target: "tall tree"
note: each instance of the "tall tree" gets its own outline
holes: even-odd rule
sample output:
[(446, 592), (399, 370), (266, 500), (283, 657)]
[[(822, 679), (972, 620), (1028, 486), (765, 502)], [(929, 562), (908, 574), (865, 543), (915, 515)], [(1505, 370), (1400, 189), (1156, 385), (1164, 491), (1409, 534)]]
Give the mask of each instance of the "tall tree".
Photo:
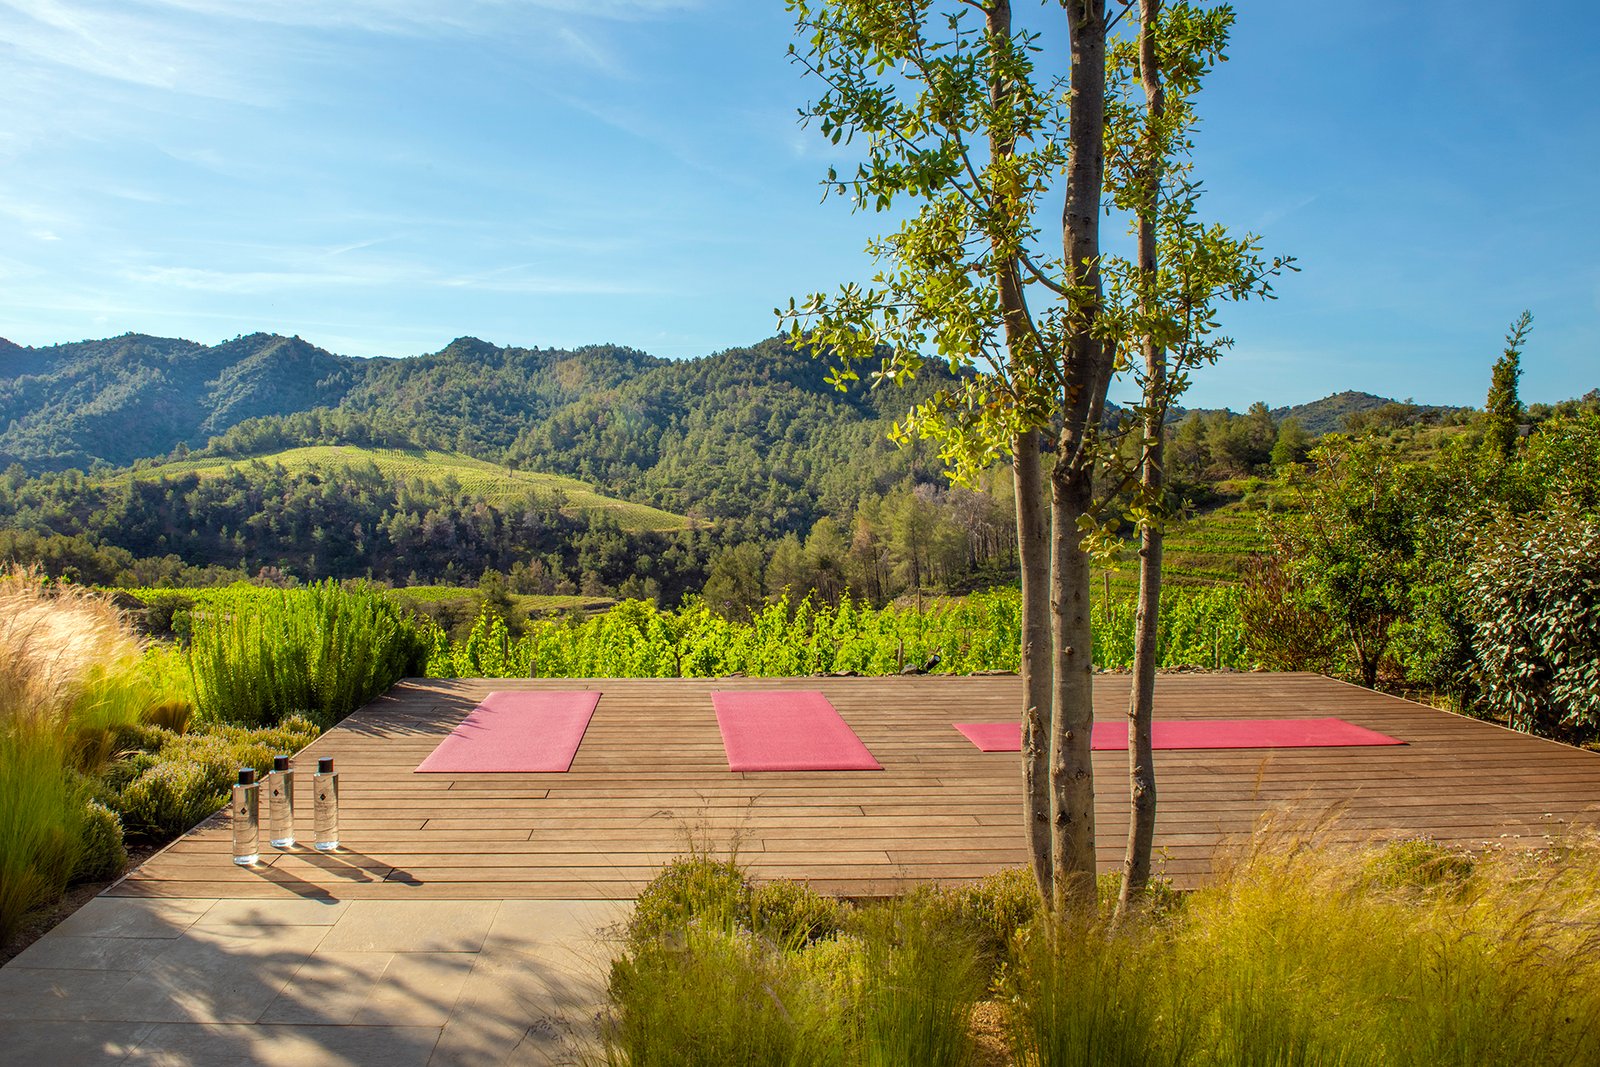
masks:
[(1491, 384), (1487, 395), (1484, 446), (1486, 460), (1497, 467), (1512, 459), (1523, 412), (1518, 390), (1520, 371), (1520, 355), (1532, 322), (1531, 313), (1525, 309), (1514, 323), (1506, 338), (1506, 348), (1493, 367)]
[[(1157, 510), (1164, 501), (1164, 445), (1169, 386), (1165, 339), (1157, 330), (1158, 276), (1157, 227), (1161, 187), (1170, 151), (1165, 141), (1166, 93), (1157, 44), (1162, 0), (1141, 0), (1137, 68), (1146, 106), (1139, 154), (1130, 185), (1136, 190), (1137, 286), (1139, 310), (1146, 324), (1141, 346), (1145, 372), (1142, 451), (1138, 465), (1143, 500)], [(1153, 757), (1153, 710), (1159, 642), (1159, 611), (1164, 545), (1163, 526), (1153, 518), (1140, 524), (1139, 584), (1128, 730), (1130, 813), (1118, 907), (1119, 914), (1126, 911), (1148, 883), (1156, 817), (1157, 789)]]
[[(905, 199), (921, 206), (896, 231), (868, 245), (881, 268), (870, 287), (848, 285), (832, 298), (818, 294), (788, 309), (795, 339), (832, 352), (841, 386), (869, 364), (875, 381), (905, 381), (932, 357), (962, 376), (911, 411), (899, 430), (935, 439), (955, 477), (970, 484), (996, 460), (1009, 454), (1014, 468), (1024, 615), (1022, 645), (1025, 818), (1039, 887), (1056, 907), (1089, 908), (1094, 898), (1094, 810), (1089, 742), (1092, 717), (1089, 556), (1098, 528), (1094, 492), (1101, 420), (1117, 349), (1105, 337), (1099, 225), (1103, 187), (1107, 21), (1105, 0), (1064, 0), (1069, 70), (1063, 87), (1035, 69), (1040, 35), (1014, 26), (1010, 1), (917, 0), (892, 6), (863, 0), (789, 0), (802, 46), (790, 52), (826, 89), (803, 113), (835, 142), (862, 137), (865, 157), (851, 178), (829, 171), (828, 188), (879, 211)], [(1049, 532), (1040, 493), (1044, 450), (1051, 451)], [(1059, 224), (1044, 206), (1060, 195)]]
[[(1131, 413), (1140, 435), (1132, 515), (1139, 528), (1139, 596), (1135, 622), (1133, 675), (1128, 709), (1130, 820), (1118, 908), (1124, 912), (1141, 894), (1149, 880), (1157, 798), (1151, 737), (1159, 642), (1159, 613), (1167, 497), (1165, 465), (1166, 426), (1172, 402), (1188, 388), (1190, 370), (1216, 360), (1232, 341), (1216, 333), (1215, 308), (1219, 301), (1271, 296), (1271, 279), (1293, 264), (1288, 258), (1263, 259), (1255, 236), (1232, 237), (1223, 227), (1198, 221), (1199, 184), (1192, 179), (1197, 97), (1206, 74), (1222, 60), (1234, 16), (1230, 7), (1140, 0), (1138, 36), (1115, 44), (1109, 62), (1110, 91), (1107, 116), (1108, 184), (1114, 204), (1129, 213), (1138, 251), (1134, 263), (1106, 257), (1114, 289), (1133, 304), (1123, 316), (1128, 345), (1138, 347), (1142, 359), (1132, 372), (1143, 388), (1141, 400)], [(1270, 448), (1274, 427), (1264, 403), (1251, 407), (1252, 426), (1265, 422), (1262, 456)]]

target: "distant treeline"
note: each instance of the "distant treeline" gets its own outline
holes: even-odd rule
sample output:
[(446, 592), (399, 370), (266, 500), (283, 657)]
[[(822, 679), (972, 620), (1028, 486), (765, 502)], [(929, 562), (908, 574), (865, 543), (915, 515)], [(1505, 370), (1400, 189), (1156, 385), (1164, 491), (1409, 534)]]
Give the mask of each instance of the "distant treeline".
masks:
[[(548, 421), (523, 432), (514, 445), (527, 465), (582, 476), (615, 493), (679, 509), (693, 518), (687, 531), (630, 534), (605, 515), (573, 511), (559, 496), (533, 493), (514, 501), (481, 499), (448, 481), (388, 477), (372, 465), (309, 469), (262, 460), (199, 473), (141, 470), (137, 477), (64, 471), (31, 477), (17, 464), (0, 476), (0, 559), (41, 564), (50, 575), (100, 585), (215, 584), (247, 578), (300, 581), (362, 577), (398, 584), (476, 584), (485, 573), (503, 574), (511, 592), (654, 598), (666, 606), (699, 591), (721, 612), (744, 619), (785, 592), (832, 604), (847, 591), (877, 605), (898, 597), (962, 593), (1010, 578), (1015, 551), (1013, 486), (1008, 468), (996, 467), (976, 490), (949, 486), (926, 457), (886, 441), (887, 420), (851, 421), (811, 390), (731, 388), (709, 375), (699, 386), (724, 403), (698, 407), (682, 427), (651, 436), (667, 416), (629, 418), (625, 408)], [(1259, 403), (1245, 414), (1197, 413), (1170, 428), (1173, 485), (1189, 504), (1203, 506), (1221, 498), (1225, 482), (1302, 460), (1314, 439), (1291, 418), (1279, 422)], [(246, 422), (214, 440), (212, 452), (244, 452), (330, 442), (446, 446), (445, 439), (417, 441), (374, 412), (313, 411)]]
[[(118, 455), (172, 441), (162, 458), (187, 458), (192, 444), (214, 455), (263, 459), (222, 472), (151, 472), (156, 458), (139, 459), (139, 478), (116, 477), (108, 464), (35, 476), (15, 464), (0, 479), (0, 558), (42, 563), (49, 572), (99, 584), (211, 583), (267, 574), (273, 580), (367, 577), (397, 583), (475, 584), (485, 572), (501, 573), (516, 592), (655, 597), (665, 606), (698, 591), (738, 618), (786, 591), (833, 604), (846, 588), (870, 601), (964, 592), (1009, 576), (1015, 541), (1009, 471), (998, 467), (979, 490), (950, 488), (929, 446), (896, 447), (886, 436), (894, 420), (944, 381), (937, 372), (909, 387), (838, 390), (826, 382), (826, 365), (775, 340), (679, 363), (609, 345), (568, 351), (500, 348), (466, 337), (437, 354), (410, 360), (347, 361), (295, 340), (254, 335), (212, 348), (139, 336), (0, 355), (0, 412), (12, 418), (0, 440), (31, 456)], [(1201, 510), (1238, 495), (1238, 480), (1266, 476), (1305, 458), (1316, 437), (1300, 420), (1368, 430), (1475, 419), (1477, 415), (1342, 393), (1277, 417), (1262, 403), (1244, 413), (1196, 412), (1170, 426), (1169, 479), (1181, 507)], [(275, 464), (273, 452), (320, 444), (431, 448), (468, 454), (506, 466), (578, 477), (606, 493), (691, 517), (689, 530), (630, 534), (605, 519), (574, 512), (555, 497), (485, 500), (446, 484), (390, 479), (371, 469), (304, 470)]]

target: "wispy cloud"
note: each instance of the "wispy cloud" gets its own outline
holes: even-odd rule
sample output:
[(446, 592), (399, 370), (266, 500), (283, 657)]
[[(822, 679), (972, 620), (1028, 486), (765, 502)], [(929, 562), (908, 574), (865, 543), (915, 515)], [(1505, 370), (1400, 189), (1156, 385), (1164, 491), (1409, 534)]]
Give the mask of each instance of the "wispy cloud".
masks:
[[(208, 97), (246, 101), (255, 96), (229, 64), (217, 62), (220, 43), (211, 27), (153, 15), (150, 10), (133, 4), (69, 3), (62, 0), (0, 0), (0, 7), (12, 11), (2, 46), (28, 62), (75, 71), (113, 82)], [(16, 89), (29, 72), (14, 61), (1, 84)]]
[(446, 287), (498, 293), (519, 293), (533, 295), (635, 295), (660, 294), (668, 291), (658, 286), (642, 284), (615, 278), (598, 278), (533, 272), (528, 264), (495, 270), (443, 278), (437, 283)]
[[(292, 31), (342, 31), (383, 36), (523, 37), (550, 45), (571, 61), (613, 77), (626, 76), (626, 66), (595, 36), (579, 28), (585, 23), (630, 22), (659, 18), (700, 6), (697, 0), (0, 0), (0, 10), (11, 13), (0, 47), (23, 60), (0, 72), (0, 90), (18, 90), (30, 64), (64, 68), (110, 81), (152, 89), (255, 104), (271, 103), (271, 42), (258, 35), (240, 37), (241, 24)], [(336, 48), (325, 39), (299, 33), (293, 52), (335, 54)]]
[(656, 119), (635, 106), (621, 107), (600, 103), (591, 98), (563, 93), (553, 93), (552, 97), (559, 102), (645, 144), (658, 149), (688, 168), (729, 183), (749, 187), (757, 184), (757, 178), (707, 159), (688, 137), (679, 132), (675, 123)]
[(563, 15), (595, 20), (638, 21), (698, 8), (700, 0), (332, 0), (151, 0), (157, 6), (216, 17), (280, 25), (319, 28), (345, 27), (383, 33), (415, 33), (451, 30), (471, 33), (536, 16)]
[(371, 261), (342, 264), (339, 269), (308, 267), (300, 269), (243, 269), (235, 270), (178, 266), (138, 266), (122, 270), (123, 281), (159, 289), (255, 296), (310, 289), (436, 289), (536, 295), (638, 295), (663, 292), (659, 287), (622, 278), (534, 272), (529, 265), (516, 265), (483, 272), (453, 273), (406, 261)]
[(1312, 193), (1269, 207), (1256, 218), (1251, 228), (1255, 232), (1263, 232), (1269, 230), (1273, 225), (1305, 209), (1320, 199), (1320, 193)]

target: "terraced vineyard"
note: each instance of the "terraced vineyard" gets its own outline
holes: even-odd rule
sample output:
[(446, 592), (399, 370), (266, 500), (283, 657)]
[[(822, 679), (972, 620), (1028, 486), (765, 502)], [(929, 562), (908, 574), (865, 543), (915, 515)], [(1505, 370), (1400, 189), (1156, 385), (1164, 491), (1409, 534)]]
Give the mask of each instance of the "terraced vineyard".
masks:
[[(616, 604), (616, 600), (610, 597), (550, 594), (523, 594), (513, 593), (509, 596), (516, 607), (529, 615), (538, 615), (574, 611), (587, 615), (602, 611)], [(391, 595), (400, 602), (418, 606), (451, 603), (460, 604), (475, 616), (484, 598), (478, 588), (435, 585), (399, 587), (392, 590)]]
[(1166, 576), (1174, 585), (1193, 586), (1209, 586), (1237, 583), (1245, 559), (1252, 554), (1266, 550), (1267, 544), (1260, 526), (1260, 510), (1237, 502), (1183, 522), (1168, 531), (1165, 554)]
[[(1232, 585), (1239, 582), (1244, 563), (1250, 555), (1266, 550), (1267, 544), (1260, 525), (1261, 509), (1242, 501), (1232, 501), (1216, 509), (1175, 523), (1168, 529), (1164, 555), (1164, 583), (1170, 587), (1212, 587)], [(1117, 569), (1110, 572), (1110, 590), (1114, 596), (1135, 596), (1137, 591), (1137, 560), (1131, 556)], [(1096, 581), (1102, 583), (1106, 580), (1103, 572)]]
[(116, 480), (154, 478), (192, 472), (204, 477), (255, 464), (280, 465), (291, 471), (311, 470), (334, 472), (373, 467), (387, 479), (419, 479), (439, 486), (451, 479), (462, 491), (496, 505), (516, 501), (533, 493), (564, 496), (569, 511), (611, 514), (625, 531), (666, 531), (684, 528), (687, 518), (661, 509), (608, 496), (581, 480), (545, 473), (515, 470), (462, 454), (427, 450), (407, 450), (338, 445), (301, 447), (245, 459), (217, 457), (175, 461), (116, 476)]

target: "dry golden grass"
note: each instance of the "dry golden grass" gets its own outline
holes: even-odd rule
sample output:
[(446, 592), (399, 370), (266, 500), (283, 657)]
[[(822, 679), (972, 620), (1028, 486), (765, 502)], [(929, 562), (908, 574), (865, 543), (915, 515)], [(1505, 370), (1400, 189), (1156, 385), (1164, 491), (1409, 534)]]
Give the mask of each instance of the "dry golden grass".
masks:
[(25, 719), (40, 725), (58, 724), (106, 673), (134, 667), (142, 646), (121, 613), (104, 595), (74, 587), (50, 587), (36, 568), (12, 567), (0, 575), (0, 724), (19, 727)]

